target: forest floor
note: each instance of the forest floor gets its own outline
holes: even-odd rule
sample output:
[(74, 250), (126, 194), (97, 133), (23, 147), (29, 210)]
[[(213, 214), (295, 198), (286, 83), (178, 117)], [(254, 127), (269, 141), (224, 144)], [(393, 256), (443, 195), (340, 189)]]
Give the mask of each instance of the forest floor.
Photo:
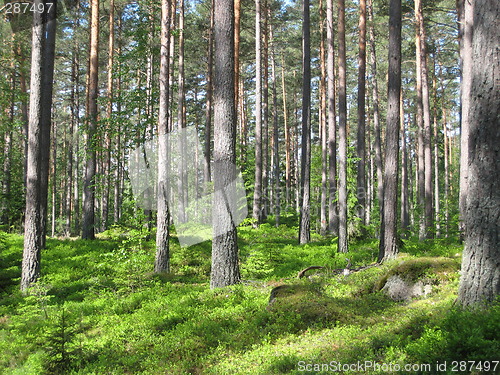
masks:
[[(349, 258), (354, 268), (374, 263), (378, 252), (376, 240), (353, 241), (349, 254), (337, 254), (336, 240), (315, 235), (309, 245), (296, 245), (297, 229), (290, 225), (276, 228), (268, 222), (257, 229), (247, 226), (238, 229), (243, 284), (218, 290), (209, 290), (210, 242), (181, 249), (175, 240), (171, 243), (172, 275), (153, 275), (154, 241), (145, 241), (145, 232), (117, 227), (104, 233), (95, 241), (49, 239), (42, 255), (42, 278), (25, 297), (19, 291), (22, 236), (2, 234), (0, 244), (0, 374), (258, 374), (395, 373), (409, 374), (430, 373), (500, 373), (500, 304), (495, 304), (487, 311), (462, 311), (454, 306), (458, 285), (462, 245), (452, 239), (426, 241), (406, 240), (399, 259), (347, 275), (333, 271), (345, 267)], [(395, 273), (414, 280), (425, 280), (432, 290), (428, 295), (394, 302), (380, 289), (388, 278)], [(273, 303), (269, 304), (270, 291), (278, 285), (288, 285)], [(308, 276), (297, 280), (297, 272), (306, 267), (317, 265), (325, 268), (308, 272)]]

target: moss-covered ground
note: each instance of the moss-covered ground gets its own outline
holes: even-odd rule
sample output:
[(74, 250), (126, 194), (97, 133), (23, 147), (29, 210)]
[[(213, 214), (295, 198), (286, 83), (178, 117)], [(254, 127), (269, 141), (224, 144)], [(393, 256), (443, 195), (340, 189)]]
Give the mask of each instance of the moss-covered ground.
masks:
[[(42, 279), (24, 296), (19, 291), (22, 236), (2, 234), (0, 241), (0, 374), (256, 374), (397, 373), (437, 373), (441, 374), (500, 373), (500, 332), (500, 304), (494, 304), (489, 310), (463, 311), (455, 306), (462, 246), (452, 239), (422, 242), (407, 240), (400, 256), (397, 260), (345, 276), (332, 271), (346, 266), (349, 257), (353, 268), (374, 263), (378, 252), (376, 240), (352, 242), (349, 254), (337, 254), (335, 239), (315, 236), (309, 245), (296, 245), (297, 229), (292, 226), (264, 224), (258, 230), (249, 226), (239, 227), (242, 285), (216, 290), (209, 289), (211, 243), (207, 242), (185, 248), (172, 241), (172, 274), (153, 275), (154, 242), (144, 240), (145, 234), (139, 230), (124, 232), (122, 227), (109, 230), (94, 241), (49, 239), (42, 256)], [(426, 296), (403, 302), (392, 301), (380, 289), (384, 281), (394, 273), (412, 280), (422, 278), (432, 280), (433, 292)], [(321, 270), (311, 270), (306, 278), (296, 279), (297, 271), (312, 265), (324, 266)], [(269, 304), (270, 290), (281, 285), (288, 285), (278, 291), (275, 301)]]

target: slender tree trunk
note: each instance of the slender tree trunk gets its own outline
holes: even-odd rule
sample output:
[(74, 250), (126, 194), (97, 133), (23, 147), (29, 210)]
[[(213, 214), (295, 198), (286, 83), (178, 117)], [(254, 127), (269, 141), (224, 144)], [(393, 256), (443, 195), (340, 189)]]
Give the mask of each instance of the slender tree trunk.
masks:
[(235, 207), (234, 195), (225, 193), (225, 189), (233, 183), (236, 177), (236, 117), (234, 85), (234, 0), (215, 0), (215, 45), (217, 52), (215, 56), (214, 93), (214, 186), (215, 192), (213, 210), (213, 222), (214, 238), (212, 244), (212, 263), (210, 284), (211, 288), (223, 287), (239, 283), (240, 277), (238, 258), (237, 233), (234, 221), (229, 208)]
[(56, 233), (56, 227), (57, 213), (56, 211), (57, 193), (57, 140), (58, 136), (57, 131), (57, 126), (56, 122), (51, 123), (53, 127), (52, 148), (52, 158), (51, 163), (52, 174), (51, 179), (52, 184), (51, 199), (52, 199), (51, 206), (51, 236), (54, 237)]
[(112, 126), (113, 104), (113, 72), (114, 50), (114, 0), (110, 0), (109, 11), (109, 28), (108, 51), (107, 84), (107, 127), (105, 143), (104, 179), (105, 178), (102, 207), (102, 229), (104, 232), (108, 227), (109, 217), (109, 208), (110, 192), (111, 178), (110, 174), (111, 168), (111, 138)]
[(425, 219), (425, 204), (426, 200), (425, 183), (425, 138), (424, 119), (423, 115), (424, 111), (422, 84), (422, 58), (421, 39), (422, 37), (420, 28), (419, 15), (418, 15), (421, 10), (420, 0), (415, 0), (415, 21), (416, 35), (415, 39), (416, 57), (416, 85), (417, 103), (416, 101), (417, 111), (416, 115), (418, 143), (417, 154), (417, 166), (418, 170), (417, 175), (417, 190), (418, 198), (419, 220), (419, 240), (424, 240), (428, 229), (427, 226), (427, 222)]
[(329, 207), (328, 230), (330, 234), (337, 235), (339, 230), (339, 218), (337, 212), (337, 168), (336, 137), (336, 110), (335, 103), (336, 99), (335, 86), (335, 70), (334, 35), (333, 0), (327, 0), (327, 80), (328, 132), (328, 153), (329, 165), (328, 169), (329, 191)]
[(170, 272), (169, 233), (169, 227), (170, 217), (169, 206), (168, 167), (168, 157), (169, 109), (168, 111), (170, 90), (169, 86), (170, 76), (169, 72), (170, 58), (170, 42), (171, 4), (170, 0), (162, 0), (161, 11), (161, 36), (160, 59), (160, 89), (159, 108), (158, 131), (158, 148), (159, 152), (158, 159), (157, 218), (156, 252), (154, 268), (154, 273)]
[(262, 52), (261, 11), (261, 0), (256, 0), (256, 24), (255, 28), (256, 52), (256, 97), (255, 102), (256, 104), (255, 136), (255, 182), (254, 189), (253, 212), (253, 219), (256, 220), (257, 225), (261, 223), (263, 219), (263, 196), (263, 157), (262, 134), (262, 81), (261, 74), (262, 70), (261, 66), (262, 56), (261, 57)]
[(262, 36), (263, 40), (262, 53), (262, 124), (263, 131), (262, 136), (262, 146), (263, 150), (262, 155), (262, 207), (263, 209), (262, 220), (266, 220), (269, 213), (270, 194), (269, 189), (270, 188), (269, 179), (270, 176), (269, 169), (269, 116), (269, 49), (268, 18), (268, 0), (263, 0), (263, 23), (262, 27), (263, 31)]
[(212, 81), (213, 73), (213, 40), (214, 18), (214, 0), (211, 1), (210, 22), (210, 26), (208, 32), (208, 65), (207, 70), (206, 109), (205, 132), (205, 137), (204, 156), (205, 160), (204, 169), (204, 181), (207, 185), (211, 180), (211, 144), (212, 122), (212, 107), (213, 85)]
[(471, 105), (471, 90), (472, 80), (471, 71), (473, 67), (472, 63), (473, 39), (474, 25), (473, 2), (465, 0), (456, 0), (459, 5), (460, 39), (461, 75), (461, 113), (460, 126), (461, 124), (460, 159), (459, 196), (459, 205), (460, 223), (459, 228), (462, 239), (466, 234), (466, 226), (463, 224), (466, 219), (466, 204), (468, 192), (467, 190), (468, 178), (469, 150), (468, 151), (469, 141), (469, 125), (472, 120), (469, 116), (469, 109)]
[(284, 56), (282, 53), (281, 66), (282, 89), (283, 107), (283, 117), (285, 137), (285, 182), (286, 188), (285, 197), (286, 207), (288, 207), (291, 202), (291, 184), (292, 180), (291, 169), (292, 158), (291, 141), (291, 129), (289, 129), (288, 118), (287, 97), (285, 79), (285, 67)]
[[(15, 98), (15, 76), (12, 72), (11, 77), (11, 82), (10, 87), (11, 95), (10, 106), (6, 109), (8, 120), (8, 124), (4, 136), (3, 167), (1, 213), (1, 219), (2, 223), (10, 226), (11, 212), (10, 204), (11, 196), (11, 177), (12, 155), (12, 129), (14, 128)], [(14, 61), (11, 66), (13, 72), (14, 72)]]
[[(470, 87), (471, 99), (468, 116), (469, 128), (468, 159), (468, 184), (465, 222), (466, 228), (465, 246), (463, 254), (458, 300), (461, 305), (466, 306), (497, 300), (500, 293), (500, 192), (498, 188), (500, 172), (500, 132), (498, 123), (500, 103), (500, 92), (498, 88), (498, 79), (500, 75), (500, 59), (498, 47), (500, 36), (498, 21), (500, 14), (500, 3), (495, 0), (477, 0), (471, 4), (474, 8), (473, 27), (471, 76)], [(470, 73), (464, 71), (465, 76)], [(464, 76), (464, 82), (468, 78)]]
[(344, 253), (348, 252), (348, 245), (347, 214), (348, 210), (347, 203), (347, 122), (347, 96), (346, 85), (347, 87), (346, 70), (347, 66), (346, 59), (345, 21), (345, 0), (338, 0), (338, 30), (339, 46), (338, 50), (339, 58), (339, 197), (338, 201), (339, 207), (339, 224), (338, 251)]
[[(235, 97), (236, 119), (237, 128), (243, 130), (243, 126), (239, 126), (241, 123), (240, 96), (240, 45), (241, 23), (241, 0), (234, 0), (234, 18), (235, 16), (234, 25), (234, 55), (235, 75), (234, 79), (235, 85)], [(242, 130), (240, 135), (242, 136), (243, 132)]]
[(320, 128), (321, 150), (321, 188), (320, 211), (320, 232), (323, 236), (326, 234), (328, 225), (327, 220), (327, 197), (328, 193), (327, 189), (328, 160), (327, 127), (327, 108), (326, 69), (326, 61), (325, 41), (324, 24), (325, 18), (323, 2), (324, 1), (320, 0), (319, 6), (320, 18), (320, 90)]
[(98, 110), (97, 106), (98, 88), (98, 63), (99, 41), (99, 0), (92, 0), (91, 5), (91, 30), (89, 66), (89, 70), (88, 79), (89, 83), (88, 90), (88, 100), (87, 113), (88, 121), (87, 125), (86, 156), (86, 161), (84, 187), (83, 218), (82, 235), (82, 239), (95, 239), (95, 188), (96, 164), (96, 138)]
[(179, 31), (178, 43), (178, 92), (177, 115), (177, 120), (179, 132), (179, 139), (178, 150), (180, 158), (179, 169), (179, 179), (177, 180), (178, 198), (178, 209), (179, 213), (178, 222), (184, 224), (187, 220), (187, 215), (186, 210), (188, 202), (188, 191), (187, 184), (188, 180), (187, 169), (187, 160), (186, 147), (187, 141), (184, 130), (186, 126), (184, 119), (185, 107), (185, 94), (184, 63), (184, 0), (179, 0), (179, 23), (178, 27)]
[(417, 21), (417, 28), (419, 36), (418, 40), (419, 44), (417, 48), (419, 52), (420, 61), (417, 61), (420, 65), (423, 117), (424, 131), (423, 135), (424, 155), (424, 186), (425, 184), (424, 204), (425, 238), (433, 238), (433, 227), (432, 174), (432, 159), (431, 136), (430, 107), (428, 81), (428, 76), (426, 42), (426, 38), (421, 1), (417, 0), (415, 3), (415, 10)]
[(311, 157), (311, 121), (310, 117), (311, 105), (311, 90), (310, 31), (310, 17), (309, 0), (304, 0), (303, 2), (302, 49), (303, 76), (302, 89), (302, 133), (301, 156), (301, 196), (300, 215), (299, 238), (299, 243), (304, 244), (310, 242), (310, 179)]
[(380, 219), (381, 227), (380, 231), (383, 232), (383, 199), (384, 195), (383, 174), (382, 146), (381, 137), (378, 90), (377, 71), (377, 67), (375, 39), (375, 34), (373, 22), (373, 13), (372, 0), (368, 0), (368, 11), (369, 27), (370, 49), (371, 70), (372, 78), (373, 115), (374, 127), (374, 146), (377, 181), (377, 196), (379, 204)]
[(357, 193), (358, 207), (357, 214), (360, 219), (362, 224), (366, 226), (366, 169), (365, 120), (366, 115), (365, 102), (366, 80), (366, 0), (360, 0), (359, 35), (358, 73), (358, 86), (357, 109), (358, 122), (357, 135), (357, 155), (358, 159), (357, 166)]
[(400, 139), (401, 145), (401, 195), (401, 227), (402, 231), (406, 237), (409, 227), (409, 189), (407, 147), (406, 129), (405, 122), (404, 111), (403, 90), (401, 90), (400, 97), (400, 122), (401, 130), (400, 128), (401, 135)]
[[(433, 157), (434, 167), (434, 207), (435, 217), (434, 217), (436, 233), (436, 237), (440, 238), (441, 234), (440, 206), (439, 181), (439, 158), (438, 135), (438, 131), (437, 127), (438, 123), (437, 115), (437, 105), (438, 101), (437, 86), (437, 78), (435, 72), (433, 78), (434, 101), (433, 116), (433, 125), (434, 147), (434, 153)], [(434, 61), (434, 71), (436, 71), (435, 64), (435, 58)]]
[[(116, 158), (115, 175), (114, 188), (113, 219), (115, 223), (119, 222), (121, 213), (122, 179), (122, 167), (120, 161), (122, 159), (121, 154), (121, 126), (118, 122), (116, 132), (117, 133), (116, 140)], [(117, 27), (118, 33), (117, 51), (117, 55), (120, 56), (122, 48), (121, 47), (121, 37), (122, 15), (118, 16), (118, 23)], [(121, 92), (121, 80), (120, 75), (121, 69), (119, 64), (117, 70), (116, 88), (117, 92)], [(117, 112), (121, 114), (121, 101), (118, 101), (117, 106)]]
[(273, 28), (270, 22), (269, 27), (271, 50), (271, 74), (272, 88), (273, 110), (273, 128), (272, 151), (272, 161), (273, 185), (273, 189), (275, 224), (277, 228), (280, 224), (281, 204), (280, 201), (281, 196), (280, 187), (279, 142), (279, 129), (278, 106), (276, 69), (275, 56), (273, 32)]
[(401, 68), (401, 0), (390, 0), (389, 31), (388, 103), (387, 116), (386, 147), (386, 151), (384, 177), (384, 212), (383, 217), (384, 223), (381, 237), (378, 261), (382, 262), (389, 259), (395, 258), (399, 250), (397, 230), (397, 207), (398, 173), (400, 114)]

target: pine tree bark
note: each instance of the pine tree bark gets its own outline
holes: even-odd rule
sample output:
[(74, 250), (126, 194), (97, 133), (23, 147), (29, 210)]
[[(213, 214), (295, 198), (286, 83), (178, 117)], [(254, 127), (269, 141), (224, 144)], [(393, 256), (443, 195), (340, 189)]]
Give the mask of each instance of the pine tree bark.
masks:
[(359, 35), (358, 74), (358, 86), (357, 109), (358, 124), (357, 133), (357, 146), (356, 150), (358, 159), (357, 164), (357, 197), (358, 205), (357, 214), (360, 219), (362, 224), (366, 226), (366, 160), (365, 123), (366, 112), (365, 105), (366, 79), (366, 0), (360, 0)]
[(460, 146), (460, 166), (459, 189), (459, 209), (460, 219), (459, 228), (462, 238), (466, 235), (465, 230), (466, 210), (468, 176), (469, 140), (469, 128), (470, 126), (469, 109), (471, 105), (471, 87), (472, 56), (473, 46), (472, 42), (474, 29), (473, 24), (474, 20), (473, 5), (472, 1), (462, 0), (458, 0), (459, 16), (459, 37), (460, 43), (461, 73), (461, 114), (460, 123), (461, 127)]
[(269, 29), (271, 52), (271, 75), (272, 89), (273, 111), (273, 125), (272, 148), (272, 163), (273, 185), (273, 204), (276, 228), (280, 225), (281, 205), (280, 177), (279, 140), (279, 127), (278, 108), (277, 85), (276, 65), (275, 58), (274, 42), (273, 27), (271, 23), (269, 25)]
[(186, 210), (188, 202), (188, 191), (187, 184), (188, 180), (187, 161), (186, 147), (187, 141), (185, 134), (183, 130), (186, 126), (185, 121), (185, 89), (184, 66), (184, 13), (185, 11), (184, 0), (180, 0), (178, 5), (179, 13), (179, 23), (178, 27), (179, 31), (178, 44), (178, 92), (177, 115), (177, 122), (179, 133), (178, 153), (180, 157), (179, 170), (179, 177), (177, 181), (178, 197), (178, 209), (179, 213), (178, 222), (184, 224), (187, 220), (187, 215)]
[(82, 239), (87, 239), (91, 240), (95, 239), (95, 186), (96, 168), (97, 164), (96, 159), (96, 137), (98, 110), (97, 106), (98, 88), (98, 64), (99, 42), (99, 0), (92, 0), (91, 5), (91, 30), (88, 79), (87, 122), (86, 147), (86, 157), (84, 187), (83, 211), (82, 234)]
[(205, 135), (204, 156), (205, 160), (204, 167), (204, 181), (206, 185), (211, 181), (211, 153), (212, 131), (212, 116), (213, 108), (212, 104), (213, 100), (213, 84), (212, 80), (213, 76), (213, 42), (214, 16), (214, 0), (211, 1), (210, 18), (210, 25), (208, 30), (207, 73), (206, 103)]
[(417, 22), (417, 32), (419, 36), (417, 48), (420, 52), (416, 55), (421, 59), (416, 62), (420, 64), (423, 119), (423, 135), (424, 157), (424, 225), (425, 229), (423, 232), (425, 238), (433, 238), (433, 197), (432, 174), (432, 158), (431, 135), (430, 106), (428, 82), (428, 67), (427, 60), (426, 37), (421, 0), (415, 2), (415, 11)]
[(326, 234), (328, 225), (327, 220), (327, 214), (328, 177), (328, 154), (327, 131), (327, 99), (326, 76), (327, 76), (326, 67), (325, 32), (324, 34), (325, 14), (323, 0), (320, 0), (319, 4), (320, 22), (320, 88), (320, 107), (319, 111), (320, 117), (320, 128), (321, 150), (321, 187), (320, 210), (320, 232), (323, 236)]
[(348, 218), (347, 195), (347, 124), (347, 90), (346, 67), (347, 69), (346, 54), (345, 25), (345, 0), (338, 0), (338, 30), (339, 46), (338, 50), (339, 58), (339, 195), (338, 199), (339, 211), (339, 224), (338, 251), (345, 254), (348, 250), (348, 237), (347, 222)]
[(299, 243), (304, 244), (310, 242), (310, 179), (311, 157), (311, 121), (310, 117), (311, 105), (311, 86), (310, 27), (310, 17), (309, 0), (303, 0), (302, 49), (303, 76), (302, 87), (302, 133), (301, 156), (301, 196), (299, 232)]
[(105, 143), (105, 150), (104, 173), (105, 183), (103, 187), (104, 189), (102, 200), (102, 224), (101, 228), (104, 232), (108, 227), (109, 217), (109, 208), (110, 192), (111, 178), (110, 174), (111, 168), (111, 138), (112, 126), (113, 104), (113, 73), (114, 51), (114, 0), (110, 0), (109, 9), (109, 26), (108, 49), (107, 83), (107, 125)]
[[(50, 121), (52, 109), (52, 84), (55, 48), (56, 9), (54, 4), (50, 12), (33, 12), (31, 73), (30, 94), (30, 103), (28, 135), (27, 187), (26, 194), (25, 226), (21, 281), (21, 290), (25, 291), (39, 278), (40, 270), (41, 250), (44, 246), (46, 233), (44, 216), (47, 209), (47, 189), (43, 188), (44, 179), (48, 177), (48, 162), (43, 162), (46, 153), (50, 153)], [(35, 6), (43, 5), (42, 0), (35, 0)], [(45, 150), (41, 151), (45, 142), (49, 142)], [(45, 141), (41, 139), (46, 137)], [(48, 185), (48, 181), (44, 183)]]
[(380, 232), (383, 232), (383, 196), (384, 196), (382, 148), (380, 123), (379, 102), (378, 89), (376, 52), (375, 38), (375, 34), (373, 22), (373, 9), (372, 0), (368, 0), (367, 9), (369, 24), (370, 54), (370, 60), (372, 80), (373, 114), (374, 140), (374, 144), (377, 184), (377, 197), (379, 205), (380, 220), (381, 226)]
[(42, 107), (42, 121), (40, 153), (41, 157), (40, 182), (40, 207), (41, 213), (40, 230), (42, 235), (39, 239), (41, 242), (41, 248), (45, 249), (48, 217), (48, 196), (49, 168), (51, 138), (52, 118), (52, 101), (54, 73), (55, 50), (56, 30), (56, 10), (57, 4), (54, 4), (49, 10), (45, 11), (45, 28), (44, 32), (45, 36), (45, 44), (43, 58)]
[(498, 48), (500, 33), (497, 22), (500, 15), (500, 3), (495, 0), (476, 0), (473, 4), (473, 27), (471, 77), (471, 99), (468, 117), (469, 125), (468, 160), (468, 184), (465, 222), (466, 228), (465, 246), (463, 254), (461, 277), (458, 296), (459, 303), (464, 306), (469, 306), (495, 300), (500, 293), (500, 192), (498, 188), (500, 172), (500, 129), (498, 125), (500, 102), (500, 92), (498, 88), (498, 79), (500, 75), (500, 56)]
[(214, 89), (214, 186), (215, 192), (213, 210), (213, 222), (214, 238), (212, 244), (212, 262), (210, 288), (223, 287), (239, 283), (240, 277), (238, 258), (237, 231), (229, 208), (236, 207), (235, 195), (225, 193), (225, 189), (231, 185), (236, 178), (236, 120), (234, 72), (234, 0), (215, 0), (215, 23), (214, 34), (216, 54), (215, 54)]
[(336, 110), (335, 103), (336, 99), (335, 86), (335, 65), (334, 32), (333, 7), (333, 0), (327, 0), (327, 95), (328, 117), (328, 153), (329, 165), (328, 169), (329, 191), (329, 207), (328, 230), (330, 234), (337, 235), (339, 228), (339, 222), (337, 210), (337, 168), (336, 137)]
[(399, 145), (400, 113), (401, 69), (401, 0), (390, 0), (389, 28), (389, 38), (388, 97), (387, 120), (385, 161), (384, 180), (384, 206), (383, 219), (384, 221), (380, 244), (378, 261), (382, 262), (389, 259), (395, 258), (399, 251), (397, 229), (397, 212), (398, 172)]
[(262, 70), (261, 66), (262, 58), (262, 50), (261, 13), (261, 0), (256, 0), (255, 40), (256, 46), (256, 79), (255, 104), (256, 108), (255, 131), (255, 181), (254, 188), (253, 211), (253, 218), (258, 226), (263, 220), (263, 161), (262, 130), (262, 81), (261, 74)]
[(170, 272), (169, 232), (170, 216), (169, 205), (168, 166), (168, 154), (169, 146), (168, 141), (169, 125), (170, 73), (170, 46), (171, 0), (162, 0), (161, 7), (161, 36), (160, 59), (160, 90), (159, 107), (158, 130), (158, 176), (157, 199), (157, 220), (156, 251), (154, 269), (154, 273)]

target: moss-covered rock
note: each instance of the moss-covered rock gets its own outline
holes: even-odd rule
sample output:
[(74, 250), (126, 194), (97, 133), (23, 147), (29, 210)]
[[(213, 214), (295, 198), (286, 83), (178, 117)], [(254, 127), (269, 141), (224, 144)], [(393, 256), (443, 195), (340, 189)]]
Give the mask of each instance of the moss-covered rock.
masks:
[(449, 279), (448, 275), (456, 273), (460, 266), (459, 260), (450, 258), (440, 257), (435, 258), (427, 257), (425, 258), (411, 259), (400, 263), (388, 271), (379, 281), (375, 287), (376, 291), (382, 290), (391, 298), (398, 301), (404, 300), (408, 300), (415, 297), (425, 296), (431, 293), (434, 286), (444, 283)]

